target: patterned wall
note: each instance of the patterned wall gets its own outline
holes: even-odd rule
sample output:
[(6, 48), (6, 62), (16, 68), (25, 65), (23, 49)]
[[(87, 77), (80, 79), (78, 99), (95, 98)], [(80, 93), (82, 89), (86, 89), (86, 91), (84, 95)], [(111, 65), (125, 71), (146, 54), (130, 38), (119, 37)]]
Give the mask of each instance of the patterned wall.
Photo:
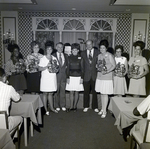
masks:
[[(117, 18), (117, 31), (115, 39), (115, 45), (118, 44), (122, 44), (124, 47), (125, 51), (129, 51), (130, 46), (131, 22), (131, 14), (114, 14), (106, 13), (108, 14), (102, 13), (85, 13), (79, 12), (81, 13), (72, 12), (74, 13), (66, 12), (25, 12), (18, 12), (18, 34), (19, 40), (18, 38), (18, 43), (21, 49), (21, 52), (24, 56), (25, 58), (30, 52), (30, 44), (33, 39), (32, 30), (32, 17), (82, 17), (107, 18)], [(1, 41), (0, 43), (0, 66), (2, 66), (2, 43)], [(149, 25), (148, 34), (148, 41), (147, 48), (150, 49), (150, 27)], [(0, 42), (1, 40), (2, 39), (1, 28), (1, 18), (0, 20)], [(1, 12), (0, 15), (1, 17)], [(150, 22), (149, 23), (150, 25)]]
[(129, 51), (130, 43), (131, 25), (131, 14), (114, 14), (106, 13), (108, 14), (102, 13), (79, 13), (75, 12), (71, 13), (67, 12), (60, 12), (56, 13), (52, 12), (18, 12), (18, 38), (19, 36), (18, 42), (21, 49), (21, 52), (24, 56), (25, 58), (30, 52), (30, 44), (33, 38), (32, 33), (32, 17), (81, 17), (105, 18), (116, 18), (118, 19), (117, 24), (117, 31), (116, 35), (115, 44), (122, 44), (124, 47), (125, 51)]
[[(2, 42), (0, 42), (0, 67), (2, 67)], [(1, 25), (2, 21), (1, 23), (1, 18), (0, 20), (0, 41), (2, 41), (2, 34), (1, 29), (2, 31)], [(0, 13), (0, 19), (1, 17), (1, 11)]]

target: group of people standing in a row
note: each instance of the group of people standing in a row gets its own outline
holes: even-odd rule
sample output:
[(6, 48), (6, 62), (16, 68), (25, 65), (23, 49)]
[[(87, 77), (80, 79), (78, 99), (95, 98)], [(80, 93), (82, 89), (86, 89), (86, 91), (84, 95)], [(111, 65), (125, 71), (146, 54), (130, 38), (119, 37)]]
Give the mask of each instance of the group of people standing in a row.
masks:
[[(141, 53), (145, 46), (145, 42), (139, 41), (135, 42), (133, 46), (135, 47), (134, 52), (134, 57), (130, 58), (128, 63), (126, 58), (122, 56), (123, 50), (123, 46), (119, 45), (115, 46), (115, 55), (113, 55), (107, 51), (109, 44), (107, 40), (101, 40), (99, 44), (99, 48), (94, 48), (92, 40), (86, 40), (86, 50), (80, 52), (80, 45), (77, 43), (73, 43), (71, 46), (71, 55), (64, 54), (64, 45), (60, 42), (56, 44), (56, 50), (54, 50), (54, 46), (53, 42), (49, 41), (46, 42), (45, 45), (44, 55), (39, 53), (39, 43), (34, 40), (31, 44), (32, 53), (24, 60), (20, 53), (18, 45), (14, 44), (8, 46), (8, 50), (12, 53), (9, 61), (5, 65), (5, 70), (7, 77), (8, 75), (9, 84), (13, 86), (18, 92), (25, 90), (28, 92), (34, 93), (43, 92), (43, 102), (45, 110), (47, 115), (50, 115), (47, 106), (47, 100), (50, 110), (56, 113), (58, 113), (61, 109), (67, 112), (71, 110), (76, 111), (79, 97), (79, 92), (84, 90), (84, 96), (83, 105), (84, 107), (83, 112), (87, 112), (90, 106), (90, 92), (92, 95), (92, 103), (91, 108), (101, 116), (101, 118), (105, 118), (107, 113), (108, 95), (112, 95), (112, 94), (120, 96), (127, 94), (132, 94), (136, 96), (142, 95), (146, 95), (145, 85), (146, 86), (145, 76), (149, 71), (147, 61), (141, 54)], [(98, 108), (97, 92), (101, 94), (101, 101), (102, 107), (100, 112)], [(70, 106), (66, 108), (66, 90), (70, 92), (69, 96)], [(129, 88), (127, 89), (126, 81), (125, 77), (127, 73), (130, 80)]]

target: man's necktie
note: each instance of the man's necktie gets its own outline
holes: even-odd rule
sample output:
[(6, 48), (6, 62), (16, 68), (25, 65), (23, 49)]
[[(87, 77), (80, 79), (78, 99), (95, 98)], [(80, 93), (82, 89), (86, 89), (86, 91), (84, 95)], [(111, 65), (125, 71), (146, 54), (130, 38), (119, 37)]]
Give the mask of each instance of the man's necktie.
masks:
[(92, 62), (92, 58), (93, 60), (92, 54), (90, 49), (89, 51), (89, 59), (90, 65)]
[(59, 53), (59, 61), (61, 67), (62, 65), (62, 60), (61, 53)]

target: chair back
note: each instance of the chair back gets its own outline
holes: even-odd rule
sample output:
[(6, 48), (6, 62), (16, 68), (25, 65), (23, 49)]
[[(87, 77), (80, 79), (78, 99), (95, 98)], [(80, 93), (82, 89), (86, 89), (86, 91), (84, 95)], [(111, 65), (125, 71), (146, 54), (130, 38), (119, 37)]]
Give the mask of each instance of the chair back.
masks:
[(146, 125), (144, 138), (143, 142), (150, 142), (150, 111), (148, 111), (147, 120), (147, 124)]
[(8, 121), (7, 112), (5, 111), (0, 111), (0, 129), (8, 129)]

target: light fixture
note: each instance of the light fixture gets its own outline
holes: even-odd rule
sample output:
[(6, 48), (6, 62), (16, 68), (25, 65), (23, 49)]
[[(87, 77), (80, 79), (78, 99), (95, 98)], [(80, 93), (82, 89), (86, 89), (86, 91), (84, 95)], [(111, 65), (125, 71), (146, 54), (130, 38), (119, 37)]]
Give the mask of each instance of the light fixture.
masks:
[(7, 48), (8, 44), (13, 43), (15, 42), (14, 38), (14, 34), (12, 32), (11, 34), (10, 28), (6, 33), (6, 35), (4, 32), (3, 37), (3, 43)]
[(134, 40), (137, 41), (145, 41), (145, 35), (143, 35), (139, 30), (139, 33), (138, 34), (134, 36)]

